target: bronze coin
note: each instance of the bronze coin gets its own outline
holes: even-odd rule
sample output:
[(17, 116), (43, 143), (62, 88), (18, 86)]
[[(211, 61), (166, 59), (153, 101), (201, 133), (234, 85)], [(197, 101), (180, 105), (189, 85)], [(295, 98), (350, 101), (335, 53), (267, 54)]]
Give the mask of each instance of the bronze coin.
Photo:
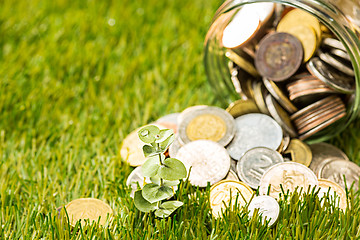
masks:
[(319, 87), (321, 88), (307, 89), (306, 89), (302, 91), (298, 92), (294, 94), (291, 94), (289, 97), (290, 100), (293, 101), (299, 100), (300, 97), (309, 96), (309, 95), (313, 95), (321, 93), (321, 94), (326, 93), (334, 93), (334, 90), (330, 88), (326, 87)]
[(290, 119), (293, 120), (298, 118), (304, 114), (305, 114), (309, 111), (316, 109), (326, 102), (334, 100), (337, 96), (331, 96), (324, 98), (310, 105), (306, 106), (306, 107), (301, 109), (295, 113), (290, 116)]
[(274, 81), (283, 81), (291, 77), (297, 71), (301, 64), (303, 59), (303, 50), (301, 42), (297, 38), (290, 34), (282, 32), (278, 32), (269, 34), (262, 39), (259, 44), (258, 48), (256, 52), (255, 60), (255, 64), (257, 69), (262, 76)]

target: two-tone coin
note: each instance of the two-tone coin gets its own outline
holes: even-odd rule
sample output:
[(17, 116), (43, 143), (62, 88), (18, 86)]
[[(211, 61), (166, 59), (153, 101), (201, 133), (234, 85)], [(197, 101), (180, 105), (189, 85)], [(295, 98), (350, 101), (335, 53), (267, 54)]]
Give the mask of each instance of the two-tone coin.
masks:
[(343, 187), (342, 187), (338, 184), (337, 183), (327, 179), (324, 179), (320, 178), (319, 180), (318, 178), (319, 184), (319, 189), (320, 187), (318, 194), (319, 198), (321, 198), (327, 195), (328, 193), (330, 200), (335, 201), (335, 205), (339, 207), (341, 209), (346, 211), (347, 203), (346, 193)]
[(256, 209), (258, 209), (258, 215), (262, 215), (262, 222), (269, 221), (268, 227), (269, 226), (270, 227), (274, 225), (278, 218), (280, 213), (280, 207), (278, 203), (273, 197), (265, 195), (260, 195), (262, 196), (255, 196), (251, 201), (248, 207), (249, 213), (249, 217), (252, 217), (254, 214)]
[(285, 154), (290, 154), (291, 158), (291, 160), (295, 162), (300, 163), (308, 167), (309, 167), (310, 164), (312, 159), (312, 153), (310, 147), (305, 143), (298, 139), (294, 138), (292, 139), (291, 139), (290, 143), (287, 149), (284, 153)]
[(241, 207), (245, 207), (250, 201), (253, 195), (252, 189), (244, 183), (239, 181), (227, 180), (223, 180), (214, 185), (210, 189), (210, 196), (209, 201), (212, 214), (215, 218), (221, 217), (226, 208), (231, 208), (229, 209), (234, 210), (234, 206), (238, 205), (237, 206), (239, 210)]
[(266, 147), (275, 150), (280, 146), (283, 136), (282, 129), (278, 123), (270, 117), (264, 114), (256, 113), (251, 113), (239, 117), (235, 119), (236, 131), (235, 136), (233, 140), (226, 148), (232, 158), (238, 161), (242, 155), (247, 151), (255, 147)]
[(294, 162), (282, 162), (284, 163), (279, 163), (269, 168), (263, 175), (260, 181), (260, 185), (259, 190), (260, 195), (267, 195), (268, 190), (269, 188), (269, 195), (277, 199), (279, 198), (279, 194), (281, 194), (283, 189), (285, 193), (288, 191), (293, 192), (297, 189), (299, 190), (306, 191), (310, 188), (317, 186), (318, 182), (317, 178), (313, 172), (308, 168), (302, 164)]
[(182, 143), (186, 144), (192, 141), (203, 139), (213, 141), (225, 146), (233, 139), (235, 132), (234, 119), (229, 113), (222, 109), (217, 107), (210, 106), (192, 111), (187, 114), (184, 114), (178, 129), (180, 138)]
[(230, 157), (228, 153), (224, 147), (217, 143), (212, 141), (206, 140), (197, 140), (188, 143), (181, 147), (178, 151), (175, 158), (182, 161), (189, 173), (190, 170), (189, 180), (191, 184), (197, 186), (202, 187), (206, 187), (208, 182), (211, 184), (213, 184), (225, 178), (229, 171), (230, 167)]
[(269, 34), (262, 39), (259, 43), (255, 58), (255, 65), (260, 75), (274, 81), (283, 81), (289, 78), (297, 71), (301, 64), (303, 60), (303, 48), (300, 41), (297, 38), (290, 34), (281, 32)]
[(65, 208), (69, 217), (70, 225), (75, 226), (78, 220), (82, 220), (82, 221), (86, 220), (90, 220), (90, 223), (94, 221), (99, 223), (101, 225), (105, 225), (107, 219), (111, 219), (113, 212), (110, 206), (104, 202), (98, 199), (92, 198), (81, 198), (72, 201), (65, 206)]
[(241, 157), (237, 164), (237, 172), (240, 179), (252, 188), (255, 189), (259, 186), (261, 178), (265, 171), (275, 164), (280, 163), (284, 161), (281, 155), (276, 151), (268, 148), (262, 147), (257, 147), (249, 150)]

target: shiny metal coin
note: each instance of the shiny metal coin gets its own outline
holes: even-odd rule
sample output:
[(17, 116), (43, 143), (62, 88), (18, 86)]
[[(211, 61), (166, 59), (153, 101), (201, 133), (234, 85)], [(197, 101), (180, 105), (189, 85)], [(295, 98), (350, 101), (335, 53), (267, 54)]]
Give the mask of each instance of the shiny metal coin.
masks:
[(192, 106), (188, 107), (182, 111), (178, 117), (178, 126), (181, 123), (187, 114), (190, 114), (190, 112), (194, 111), (208, 107), (207, 105), (194, 105), (196, 106)]
[(271, 167), (265, 172), (260, 181), (260, 185), (259, 190), (260, 195), (267, 195), (268, 189), (269, 187), (270, 189), (269, 195), (277, 199), (282, 192), (280, 185), (282, 185), (282, 188), (286, 194), (287, 191), (294, 192), (297, 187), (298, 190), (302, 189), (302, 191), (307, 191), (309, 187), (311, 188), (317, 186), (318, 182), (317, 178), (313, 172), (308, 168), (300, 163), (292, 162), (283, 162), (275, 165)]
[(271, 115), (275, 120), (290, 136), (291, 137), (296, 137), (297, 133), (292, 124), (289, 116), (288, 113), (284, 110), (282, 108), (273, 98), (269, 93), (265, 98), (265, 101), (268, 109)]
[(291, 140), (288, 149), (283, 153), (288, 154), (292, 155), (291, 156), (291, 160), (295, 162), (300, 163), (308, 167), (309, 167), (310, 164), (312, 159), (312, 153), (310, 147), (305, 143), (295, 138)]
[(322, 45), (325, 47), (339, 49), (343, 51), (347, 52), (346, 48), (344, 46), (341, 41), (338, 40), (334, 38), (324, 38), (322, 42)]
[(149, 178), (145, 178), (142, 173), (141, 166), (138, 167), (136, 167), (129, 175), (127, 179), (126, 184), (129, 188), (130, 186), (132, 190), (130, 194), (130, 197), (133, 197), (135, 192), (138, 188), (138, 183), (141, 189), (146, 183), (151, 183), (151, 181)]
[(330, 102), (336, 99), (338, 97), (336, 96), (331, 96), (324, 98), (316, 102), (301, 109), (295, 113), (290, 116), (290, 119), (293, 120), (297, 119), (307, 113), (313, 111), (315, 111), (324, 104), (328, 102)]
[(177, 134), (172, 144), (170, 145), (169, 150), (169, 155), (171, 158), (175, 158), (176, 155), (178, 151), (183, 145), (180, 140), (178, 135)]
[(323, 179), (321, 178), (317, 180), (319, 181), (319, 188), (318, 196), (320, 199), (328, 194), (329, 194), (330, 201), (331, 200), (335, 201), (335, 205), (342, 209), (343, 210), (345, 210), (347, 206), (347, 202), (346, 193), (343, 187), (342, 187), (338, 184), (337, 183), (327, 179)]
[(348, 188), (353, 184), (353, 188), (356, 192), (359, 188), (359, 184), (360, 168), (357, 164), (353, 162), (340, 159), (333, 159), (333, 160), (325, 162), (325, 164), (319, 168), (319, 178), (322, 178), (327, 179), (333, 181), (337, 183), (342, 187), (345, 188), (345, 181)]
[(264, 98), (264, 94), (266, 90), (266, 89), (263, 88), (263, 83), (261, 82), (255, 82), (255, 80), (252, 84), (253, 91), (254, 95), (254, 100), (259, 109), (261, 113), (268, 115), (270, 115), (270, 114), (267, 108)]
[(354, 71), (351, 67), (349, 67), (345, 64), (331, 55), (332, 54), (322, 52), (319, 48), (317, 54), (321, 60), (334, 68), (347, 75), (353, 77), (355, 76)]
[(262, 222), (269, 221), (269, 227), (273, 226), (274, 224), (277, 220), (279, 216), (280, 212), (280, 207), (278, 203), (273, 197), (265, 195), (260, 195), (262, 196), (255, 196), (251, 201), (248, 207), (249, 213), (249, 217), (252, 217), (255, 211), (255, 209), (258, 209), (258, 215), (262, 215)]
[(223, 212), (228, 207), (233, 211), (236, 203), (239, 210), (241, 207), (245, 207), (250, 201), (253, 195), (253, 190), (248, 186), (244, 183), (240, 181), (227, 180), (223, 180), (210, 187), (210, 195), (209, 199), (211, 211), (212, 215), (216, 218), (221, 217)]
[(301, 64), (303, 60), (303, 48), (301, 42), (297, 38), (290, 34), (282, 32), (273, 33), (266, 36), (261, 40), (258, 46), (256, 53), (255, 61), (255, 65), (257, 69), (262, 76), (275, 81), (283, 81), (287, 79), (293, 75), (297, 71)]
[(213, 141), (225, 146), (233, 139), (235, 132), (235, 124), (234, 119), (229, 113), (222, 109), (217, 107), (211, 106), (195, 110), (183, 115), (183, 120), (179, 123), (179, 127), (178, 129), (180, 138), (182, 143), (186, 144), (192, 141), (204, 139)]
[(283, 135), (282, 130), (278, 123), (270, 117), (264, 114), (255, 113), (251, 113), (239, 117), (235, 119), (236, 129), (236, 133), (234, 138), (232, 142), (226, 148), (232, 158), (238, 161), (242, 155), (247, 151), (255, 147), (266, 147), (275, 150), (280, 146), (282, 139)]
[(241, 157), (237, 164), (237, 171), (238, 175), (242, 181), (249, 185), (251, 188), (255, 189), (259, 186), (261, 178), (265, 171), (275, 164), (280, 163), (285, 161), (280, 154), (276, 151), (268, 148), (262, 147), (257, 147), (249, 150)]
[(155, 123), (160, 125), (168, 129), (171, 129), (175, 132), (173, 133), (177, 133), (178, 123), (178, 118), (180, 114), (181, 113), (172, 113), (167, 115), (166, 115), (162, 117), (155, 121)]
[(225, 178), (229, 171), (230, 167), (230, 159), (229, 155), (224, 147), (217, 143), (212, 141), (206, 140), (197, 140), (188, 143), (181, 147), (177, 153), (176, 158), (183, 162), (188, 171), (191, 169), (189, 180), (191, 184), (197, 186), (202, 187), (206, 187), (209, 181), (211, 185)]
[(341, 93), (350, 94), (354, 92), (355, 90), (355, 82), (354, 78), (343, 76), (345, 75), (340, 75), (336, 73), (333, 71), (322, 62), (318, 57), (314, 57), (308, 62), (306, 66), (310, 73), (312, 74), (322, 81), (331, 88)]
[(236, 172), (231, 169), (230, 169), (228, 174), (227, 175), (224, 180), (230, 180), (239, 181), (239, 179), (236, 173)]
[(252, 113), (259, 113), (260, 111), (257, 106), (255, 102), (252, 100), (238, 100), (230, 104), (226, 110), (228, 112), (235, 118), (241, 116), (245, 114)]
[(232, 61), (243, 70), (250, 74), (250, 75), (254, 77), (258, 77), (259, 75), (259, 74), (254, 65), (249, 60), (242, 56), (236, 53), (235, 51), (228, 49), (225, 54), (226, 57)]
[(348, 61), (348, 64), (351, 64), (351, 59), (349, 55), (348, 56), (347, 52), (344, 51), (339, 49), (332, 49), (330, 50), (330, 54), (331, 54), (340, 58), (344, 60)]

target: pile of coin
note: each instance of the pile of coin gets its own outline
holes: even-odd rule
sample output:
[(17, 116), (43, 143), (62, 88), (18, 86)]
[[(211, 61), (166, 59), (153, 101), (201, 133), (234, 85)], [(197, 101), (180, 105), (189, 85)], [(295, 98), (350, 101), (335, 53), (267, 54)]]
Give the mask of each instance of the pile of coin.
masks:
[[(351, 97), (355, 92), (355, 78), (350, 57), (344, 45), (323, 25), (312, 15), (302, 10), (271, 3), (255, 3), (244, 6), (237, 12), (224, 29), (221, 42), (227, 59), (232, 82), (236, 91), (243, 100), (252, 99), (261, 113), (272, 116), (289, 135), (304, 140), (335, 123), (346, 116), (346, 105)], [(247, 16), (253, 16), (245, 21), (240, 21)], [(321, 104), (331, 104), (317, 108)]]
[[(232, 204), (237, 195), (236, 191), (240, 192), (241, 198), (237, 201), (246, 207), (253, 199), (253, 189), (258, 189), (260, 195), (268, 195), (277, 200), (283, 192), (300, 190), (305, 191), (313, 187), (322, 188), (322, 195), (331, 187), (331, 194), (339, 196), (338, 207), (346, 209), (345, 179), (348, 189), (352, 183), (357, 191), (360, 174), (360, 167), (349, 160), (347, 156), (339, 149), (327, 143), (321, 143), (308, 145), (304, 142), (289, 135), (275, 119), (261, 112), (253, 100), (239, 100), (229, 105), (226, 110), (212, 106), (200, 105), (187, 108), (182, 112), (163, 117), (153, 123), (161, 126), (172, 124), (177, 133), (175, 140), (168, 150), (167, 156), (181, 160), (190, 172), (189, 180), (192, 185), (205, 188), (208, 184), (212, 185), (210, 192), (210, 203), (215, 217), (219, 217), (226, 206), (222, 203)], [(142, 146), (128, 144), (133, 141), (131, 132), (124, 140), (120, 153), (123, 159), (133, 166), (139, 166), (128, 176), (127, 185), (135, 191), (138, 183), (141, 187), (150, 181), (142, 176), (141, 169), (142, 162), (132, 156), (139, 156), (142, 151)], [(312, 111), (310, 106), (310, 110), (294, 114), (294, 121), (301, 123)], [(336, 102), (336, 97), (331, 96), (330, 102)]]

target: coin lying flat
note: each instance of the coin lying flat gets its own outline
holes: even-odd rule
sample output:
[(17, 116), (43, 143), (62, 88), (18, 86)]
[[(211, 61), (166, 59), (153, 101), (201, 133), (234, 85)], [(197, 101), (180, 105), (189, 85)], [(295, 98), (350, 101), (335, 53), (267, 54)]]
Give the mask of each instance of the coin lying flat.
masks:
[(229, 171), (230, 167), (230, 159), (229, 155), (224, 147), (217, 143), (212, 141), (206, 140), (197, 140), (188, 143), (181, 147), (176, 154), (176, 158), (183, 162), (189, 173), (190, 166), (191, 170), (189, 178), (190, 184), (201, 187), (206, 187), (209, 181), (211, 185), (225, 178)]
[(287, 149), (284, 153), (286, 154), (290, 154), (291, 156), (291, 160), (295, 162), (300, 163), (308, 167), (309, 167), (310, 164), (312, 159), (312, 153), (310, 147), (305, 143), (297, 139), (293, 138), (290, 142), (290, 143)]
[(70, 223), (73, 226), (75, 226), (77, 221), (82, 220), (89, 219), (90, 223), (93, 221), (97, 222), (101, 225), (105, 225), (107, 218), (112, 216), (113, 212), (110, 206), (104, 202), (100, 200), (92, 198), (81, 198), (72, 201), (65, 206), (67, 212), (69, 217)]
[[(321, 198), (328, 193), (331, 200), (335, 200), (335, 204), (340, 208), (344, 210), (346, 209), (347, 205), (346, 193), (344, 189), (338, 184), (334, 182), (327, 179), (320, 179), (322, 178), (318, 179), (320, 189), (318, 194), (319, 198)], [(336, 200), (335, 197), (335, 193), (336, 195)]]
[(283, 163), (279, 163), (271, 167), (265, 172), (260, 181), (260, 185), (259, 190), (260, 195), (267, 195), (268, 189), (269, 187), (270, 189), (269, 195), (275, 198), (279, 198), (279, 194), (283, 192), (282, 191), (280, 186), (281, 184), (285, 194), (288, 190), (293, 193), (297, 187), (303, 191), (307, 191), (309, 187), (314, 187), (318, 185), (318, 181), (316, 176), (310, 169), (303, 165), (299, 163), (293, 162), (285, 162)]
[(237, 204), (239, 208), (244, 207), (250, 200), (253, 194), (253, 192), (251, 188), (245, 184), (239, 181), (227, 180), (223, 180), (214, 185), (210, 189), (210, 207), (212, 211), (213, 217), (217, 218), (222, 216), (222, 212), (230, 205), (230, 208), (233, 209), (235, 204), (237, 198)]
[(261, 195), (263, 196), (257, 196), (252, 199), (248, 207), (249, 212), (249, 216), (252, 217), (255, 211), (255, 209), (258, 209), (258, 215), (262, 215), (262, 221), (264, 224), (264, 222), (269, 220), (269, 225), (267, 226), (271, 227), (277, 220), (279, 216), (280, 212), (280, 207), (277, 201), (272, 197), (265, 195)]
[(127, 179), (126, 184), (129, 188), (130, 186), (132, 190), (130, 194), (130, 197), (133, 197), (135, 192), (138, 188), (138, 183), (141, 188), (147, 183), (151, 183), (151, 181), (149, 178), (145, 178), (142, 173), (141, 166), (137, 167), (129, 174), (129, 175)]
[(280, 146), (282, 139), (282, 130), (278, 123), (270, 117), (264, 114), (256, 113), (251, 113), (239, 117), (235, 119), (236, 129), (236, 133), (234, 138), (232, 142), (226, 148), (232, 158), (238, 161), (244, 153), (252, 148), (257, 147), (266, 147), (275, 150)]
[(235, 132), (234, 119), (229, 113), (222, 109), (217, 107), (209, 107), (211, 106), (195, 110), (183, 115), (183, 119), (179, 124), (179, 135), (181, 142), (185, 144), (193, 141), (202, 139), (209, 140), (217, 142), (222, 145), (225, 146), (231, 141), (234, 136)]
[(230, 104), (226, 110), (228, 112), (235, 118), (241, 116), (245, 114), (252, 113), (258, 113), (260, 112), (255, 102), (251, 100), (238, 100)]
[(171, 129), (175, 132), (173, 133), (177, 133), (178, 122), (178, 118), (180, 114), (181, 113), (173, 113), (166, 115), (162, 117), (155, 121), (155, 123), (160, 125), (164, 127), (164, 128)]
[(328, 66), (323, 63), (318, 57), (314, 57), (308, 62), (306, 66), (310, 73), (312, 74), (322, 81), (331, 88), (341, 93), (349, 94), (355, 91), (355, 82), (353, 78), (344, 76), (345, 75), (340, 75), (331, 70)]
[[(138, 132), (142, 127), (139, 128), (133, 131), (128, 135), (125, 138), (122, 143), (122, 145), (120, 151), (121, 158), (131, 166), (138, 166), (142, 165), (145, 161), (146, 159), (143, 153), (142, 147), (146, 144), (140, 140), (138, 136)], [(164, 129), (164, 127), (160, 125), (156, 124), (151, 124), (156, 126), (161, 129)]]
[(259, 186), (261, 177), (267, 169), (276, 164), (284, 161), (281, 155), (276, 151), (268, 148), (262, 147), (257, 147), (249, 150), (241, 157), (237, 164), (237, 172), (241, 180), (251, 187), (251, 188), (255, 189)]
[(333, 181), (337, 183), (342, 187), (345, 188), (345, 181), (348, 188), (353, 184), (354, 184), (354, 190), (357, 191), (359, 186), (360, 167), (356, 164), (353, 162), (340, 159), (334, 159), (324, 163), (321, 167), (320, 165), (319, 174), (319, 178), (322, 178), (327, 179)]
[(301, 43), (297, 38), (290, 34), (286, 33), (279, 32), (270, 34), (263, 38), (260, 42), (258, 48), (256, 52), (255, 63), (257, 69), (262, 76), (274, 81), (282, 81), (287, 79), (293, 75), (297, 71), (301, 64), (303, 60), (303, 49)]

